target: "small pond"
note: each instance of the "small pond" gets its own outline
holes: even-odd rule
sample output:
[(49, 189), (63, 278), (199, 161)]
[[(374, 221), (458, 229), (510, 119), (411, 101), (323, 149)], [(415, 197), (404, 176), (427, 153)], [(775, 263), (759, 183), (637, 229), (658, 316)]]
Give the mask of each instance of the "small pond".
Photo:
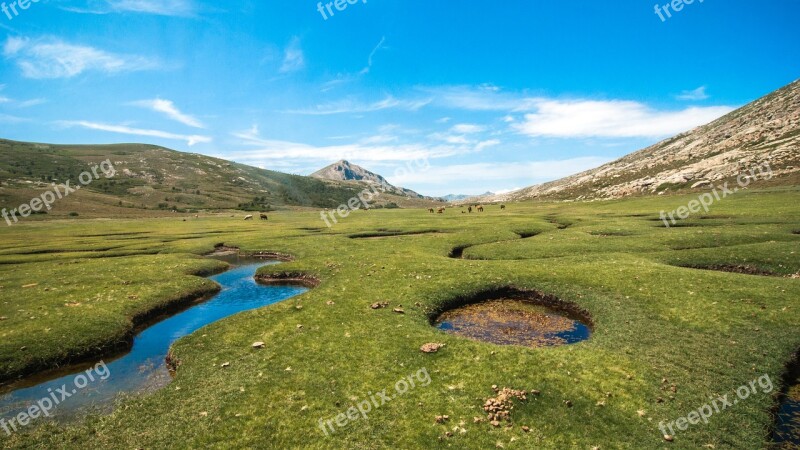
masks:
[(590, 325), (570, 314), (539, 305), (531, 301), (516, 299), (497, 299), (467, 305), (446, 312), (439, 316), (434, 324), (438, 328), (450, 333), (476, 340), (484, 341), (500, 345), (519, 345), (537, 348), (571, 344), (587, 340), (591, 333)]

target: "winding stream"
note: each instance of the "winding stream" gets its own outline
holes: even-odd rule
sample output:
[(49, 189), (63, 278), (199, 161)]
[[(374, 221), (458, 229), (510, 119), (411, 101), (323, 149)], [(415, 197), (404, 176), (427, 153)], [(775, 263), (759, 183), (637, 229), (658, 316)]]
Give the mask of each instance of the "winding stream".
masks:
[[(67, 419), (88, 411), (108, 411), (119, 394), (151, 391), (167, 385), (171, 379), (165, 360), (170, 347), (178, 339), (194, 332), (204, 326), (240, 312), (254, 309), (277, 303), (308, 291), (306, 287), (288, 286), (266, 286), (257, 284), (254, 278), (257, 268), (279, 262), (273, 261), (242, 259), (235, 256), (220, 258), (234, 265), (231, 270), (210, 278), (222, 286), (222, 290), (214, 297), (158, 322), (140, 332), (135, 338), (131, 351), (116, 358), (107, 358), (103, 366), (92, 365), (74, 366), (65, 371), (30, 377), (5, 387), (0, 392), (0, 418), (9, 419), (45, 398), (59, 398), (59, 403), (48, 413), (54, 418)], [(79, 377), (87, 381), (85, 387), (75, 389)], [(67, 399), (57, 390), (66, 388)], [(91, 371), (93, 380), (88, 380), (87, 370)]]

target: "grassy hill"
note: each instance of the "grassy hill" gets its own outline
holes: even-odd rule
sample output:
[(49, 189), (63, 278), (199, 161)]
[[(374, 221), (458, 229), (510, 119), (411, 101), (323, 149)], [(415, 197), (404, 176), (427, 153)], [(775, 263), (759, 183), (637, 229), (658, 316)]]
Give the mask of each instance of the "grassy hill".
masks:
[[(69, 180), (76, 185), (80, 173), (109, 158), (118, 174), (109, 179), (101, 177), (75, 195), (60, 200), (48, 214), (52, 216), (131, 217), (166, 214), (173, 211), (190, 212), (235, 209), (257, 211), (297, 207), (336, 208), (365, 188), (359, 183), (331, 181), (261, 169), (199, 154), (182, 153), (154, 145), (134, 144), (99, 145), (54, 145), (0, 140), (0, 207), (15, 208), (49, 189), (52, 183), (62, 183)], [(387, 194), (376, 199), (378, 205), (394, 203), (403, 206), (421, 206), (418, 199), (409, 199)]]

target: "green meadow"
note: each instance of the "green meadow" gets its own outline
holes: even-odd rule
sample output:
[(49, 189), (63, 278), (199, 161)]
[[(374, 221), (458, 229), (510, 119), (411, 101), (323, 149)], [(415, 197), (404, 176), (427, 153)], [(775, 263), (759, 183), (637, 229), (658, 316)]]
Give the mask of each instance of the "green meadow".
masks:
[[(10, 436), (0, 432), (0, 445), (9, 448), (341, 448), (368, 449), (397, 448), (688, 449), (765, 448), (768, 444), (776, 398), (786, 366), (800, 348), (800, 280), (791, 276), (800, 273), (800, 188), (740, 192), (714, 204), (708, 213), (697, 214), (666, 229), (658, 214), (687, 204), (695, 196), (665, 196), (598, 202), (533, 202), (486, 206), (485, 213), (462, 214), (458, 207), (437, 215), (421, 209), (357, 211), (328, 229), (316, 210), (270, 212), (268, 221), (242, 221), (243, 214), (107, 220), (87, 219), (36, 221), (0, 227), (0, 380), (8, 381), (60, 365), (112, 356), (124, 347), (143, 319), (215, 292), (219, 288), (206, 276), (225, 270), (226, 263), (202, 257), (220, 244), (240, 248), (243, 253), (276, 252), (293, 256), (293, 261), (261, 268), (258, 276), (301, 274), (318, 278), (319, 285), (299, 297), (218, 321), (181, 340), (171, 350), (178, 367), (173, 383), (154, 393), (121, 396), (113, 413), (93, 415), (67, 424), (39, 420)], [(550, 294), (591, 314), (592, 337), (578, 344), (547, 348), (500, 346), (469, 340), (437, 330), (430, 322), (445, 309), (486, 293), (510, 287)], [(659, 424), (671, 422), (766, 374), (775, 384), (774, 392), (756, 394), (665, 440)], [(430, 375), (430, 384), (419, 385), (326, 435), (319, 422), (337, 417), (362, 400), (423, 369)], [(483, 406), (494, 386), (540, 392), (514, 404), (509, 421), (496, 428), (485, 421)], [(422, 353), (419, 348), (426, 343), (446, 344), (437, 353)], [(375, 302), (388, 302), (388, 308), (371, 309)], [(265, 348), (253, 349), (255, 341), (265, 341)]]

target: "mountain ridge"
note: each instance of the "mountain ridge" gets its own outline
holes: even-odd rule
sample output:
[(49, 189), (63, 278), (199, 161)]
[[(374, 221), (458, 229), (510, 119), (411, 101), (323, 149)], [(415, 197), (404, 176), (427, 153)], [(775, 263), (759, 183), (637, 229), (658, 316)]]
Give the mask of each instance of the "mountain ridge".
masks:
[(770, 165), (776, 177), (765, 184), (799, 184), (800, 154), (800, 79), (791, 83), (732, 112), (710, 123), (677, 135), (598, 167), (551, 182), (531, 186), (505, 194), (492, 196), (484, 200), (497, 202), (537, 199), (579, 200), (620, 198), (635, 195), (658, 195), (689, 190), (696, 186), (734, 179), (742, 171), (756, 165), (766, 163)]
[[(24, 142), (0, 139), (0, 207), (11, 209), (29, 201), (54, 183), (77, 182), (78, 176), (89, 167), (107, 159), (111, 161), (117, 174), (109, 179), (101, 178), (84, 187), (79, 194), (62, 199), (48, 212), (48, 216), (87, 215), (93, 217), (135, 217), (143, 215), (162, 215), (173, 212), (190, 212), (222, 210), (266, 211), (294, 207), (335, 208), (357, 195), (363, 188), (355, 184), (282, 173), (194, 153), (185, 153), (154, 145), (136, 144), (66, 145)], [(401, 207), (424, 206), (433, 203), (424, 199), (411, 199), (388, 192), (374, 199), (377, 206), (393, 203)]]

